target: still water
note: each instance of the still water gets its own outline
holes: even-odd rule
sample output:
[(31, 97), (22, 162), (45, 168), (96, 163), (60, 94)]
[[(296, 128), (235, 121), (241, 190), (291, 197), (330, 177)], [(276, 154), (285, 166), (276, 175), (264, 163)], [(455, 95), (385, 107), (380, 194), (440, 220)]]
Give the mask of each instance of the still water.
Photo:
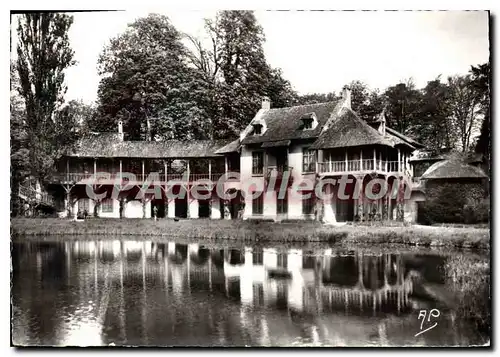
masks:
[[(36, 242), (12, 243), (12, 341), (18, 345), (58, 345), (97, 346), (106, 345), (193, 346), (421, 346), (467, 345), (485, 342), (472, 325), (460, 320), (453, 307), (454, 292), (447, 285), (442, 272), (447, 256), (430, 251), (402, 253), (372, 253), (331, 248), (306, 249), (248, 246), (207, 246), (202, 243), (150, 242), (109, 240), (81, 241), (69, 240), (65, 242)], [(436, 322), (435, 328), (414, 336)], [(422, 323), (422, 311), (426, 311), (426, 320)], [(433, 308), (433, 316), (428, 320), (428, 315)]]

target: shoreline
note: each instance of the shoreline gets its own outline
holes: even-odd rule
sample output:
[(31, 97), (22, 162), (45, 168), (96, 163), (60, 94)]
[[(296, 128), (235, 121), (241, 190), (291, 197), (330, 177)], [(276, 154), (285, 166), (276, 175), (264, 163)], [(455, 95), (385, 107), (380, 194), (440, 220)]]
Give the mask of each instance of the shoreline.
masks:
[(11, 218), (11, 236), (17, 240), (39, 240), (44, 237), (53, 237), (66, 236), (65, 239), (79, 239), (89, 236), (97, 236), (106, 239), (117, 239), (117, 237), (133, 237), (140, 240), (151, 238), (155, 240), (182, 239), (202, 239), (208, 242), (219, 241), (250, 243), (274, 243), (278, 244), (295, 243), (320, 243), (350, 245), (395, 245), (425, 247), (438, 247), (483, 249), (490, 250), (490, 229), (482, 226), (466, 226), (460, 227), (411, 225), (413, 226), (393, 225), (384, 225), (379, 222), (371, 225), (361, 224), (352, 224), (339, 226), (325, 225), (315, 221), (297, 221), (282, 223), (262, 221), (187, 219), (176, 221), (172, 219), (160, 219), (156, 221), (149, 219), (90, 219), (82, 221), (54, 218)]

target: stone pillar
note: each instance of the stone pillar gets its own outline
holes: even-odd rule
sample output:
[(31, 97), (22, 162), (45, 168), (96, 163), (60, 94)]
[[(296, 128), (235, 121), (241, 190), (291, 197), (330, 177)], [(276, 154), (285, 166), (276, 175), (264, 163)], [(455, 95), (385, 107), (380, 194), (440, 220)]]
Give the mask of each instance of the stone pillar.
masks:
[(211, 207), (210, 218), (213, 219), (221, 219), (222, 217), (221, 213), (222, 213), (220, 208), (221, 204), (221, 200), (216, 196), (217, 197), (212, 197), (211, 202)]
[(359, 176), (356, 183), (358, 191), (357, 206), (357, 213), (360, 222), (363, 221), (364, 217), (364, 207), (363, 186), (363, 177)]
[(232, 219), (230, 211), (230, 204), (231, 204), (230, 200), (223, 200), (223, 218), (227, 220), (231, 220)]
[(167, 208), (168, 214), (168, 218), (175, 218), (175, 199), (172, 199), (167, 202), (168, 210)]
[(336, 208), (334, 194), (334, 188), (330, 185), (326, 186), (324, 186), (326, 190), (325, 194), (326, 194), (323, 200), (323, 222), (326, 223), (333, 224), (337, 222), (336, 219)]
[(189, 218), (199, 218), (199, 203), (197, 199), (192, 199), (188, 201), (188, 214)]

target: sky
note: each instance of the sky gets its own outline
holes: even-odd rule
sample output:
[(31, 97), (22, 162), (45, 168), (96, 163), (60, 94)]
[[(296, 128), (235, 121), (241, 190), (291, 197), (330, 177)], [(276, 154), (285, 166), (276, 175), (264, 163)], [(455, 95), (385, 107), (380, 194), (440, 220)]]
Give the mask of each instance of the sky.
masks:
[[(428, 81), (440, 75), (444, 78), (450, 75), (467, 73), (471, 65), (487, 62), (489, 58), (488, 12), (456, 11), (427, 12), (420, 11), (256, 11), (257, 20), (263, 28), (266, 39), (264, 49), (267, 61), (274, 67), (282, 68), (285, 77), (300, 94), (316, 92), (339, 92), (343, 86), (353, 80), (361, 80), (370, 87), (382, 89), (412, 77), (418, 87), (424, 87)], [(80, 99), (87, 103), (95, 102), (100, 78), (97, 72), (97, 60), (100, 53), (109, 40), (124, 31), (129, 23), (139, 17), (146, 16), (148, 12), (118, 12), (75, 13), (69, 36), (77, 64), (66, 71), (66, 81), (68, 88), (65, 100)], [(158, 11), (167, 15), (178, 30), (196, 36), (203, 36), (204, 18), (213, 18), (215, 11), (177, 11)], [(16, 45), (16, 33), (13, 25), (12, 34), (12, 47)]]

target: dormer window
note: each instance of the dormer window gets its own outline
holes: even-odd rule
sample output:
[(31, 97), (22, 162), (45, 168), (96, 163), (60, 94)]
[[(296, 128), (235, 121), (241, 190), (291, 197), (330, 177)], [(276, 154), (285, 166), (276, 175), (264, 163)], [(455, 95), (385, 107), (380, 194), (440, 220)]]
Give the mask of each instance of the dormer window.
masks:
[(262, 124), (253, 124), (253, 135), (262, 135), (262, 128), (263, 128)]
[(315, 113), (307, 113), (301, 117), (301, 129), (304, 130), (311, 130), (315, 129), (318, 123)]
[(313, 125), (313, 120), (308, 118), (303, 120), (303, 128), (304, 130), (311, 129), (312, 129)]

